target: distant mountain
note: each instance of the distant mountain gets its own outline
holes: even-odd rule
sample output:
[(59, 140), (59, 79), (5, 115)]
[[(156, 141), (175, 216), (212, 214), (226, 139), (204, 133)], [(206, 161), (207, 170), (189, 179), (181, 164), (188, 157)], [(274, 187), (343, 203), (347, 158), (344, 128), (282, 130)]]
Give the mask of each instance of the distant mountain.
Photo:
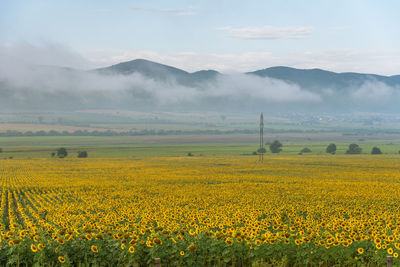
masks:
[(382, 82), (388, 85), (393, 86), (400, 85), (400, 75), (394, 76), (384, 76), (373, 74), (365, 74), (348, 72), (342, 73), (337, 73), (320, 69), (299, 69), (281, 66), (254, 71), (246, 74), (256, 75), (262, 77), (268, 77), (277, 79), (292, 83), (297, 84), (303, 88), (314, 92), (326, 88), (337, 90), (344, 90), (353, 87), (359, 86), (365, 82), (370, 80)]
[(152, 79), (163, 81), (176, 81), (182, 85), (191, 86), (201, 85), (203, 83), (212, 81), (220, 74), (216, 71), (212, 70), (203, 70), (192, 73), (190, 73), (180, 69), (166, 65), (142, 59), (136, 59), (131, 61), (120, 63), (109, 67), (96, 69), (94, 70), (102, 74), (115, 75), (115, 74), (128, 75), (135, 73), (137, 73)]
[[(304, 89), (309, 91), (318, 92), (324, 89), (331, 89), (337, 91), (347, 90), (348, 88), (357, 87), (368, 81), (377, 81), (382, 82), (390, 86), (400, 86), (400, 75), (392, 76), (385, 76), (373, 74), (366, 74), (349, 72), (339, 73), (318, 69), (299, 69), (282, 66), (277, 66), (251, 72), (247, 72), (246, 74), (272, 78), (298, 85)], [(136, 59), (131, 61), (121, 63), (107, 67), (92, 70), (102, 74), (113, 75), (129, 75), (135, 73), (141, 74), (146, 77), (161, 81), (172, 81), (187, 86), (200, 87), (205, 83), (214, 82), (220, 73), (214, 70), (203, 70), (191, 73), (185, 71), (174, 67), (142, 59)]]
[[(295, 111), (334, 112), (354, 111), (379, 112), (383, 111), (400, 112), (398, 105), (400, 98), (400, 75), (387, 76), (346, 72), (347, 73), (337, 73), (320, 69), (299, 69), (281, 66), (268, 68), (238, 75), (222, 74), (214, 70), (202, 70), (191, 73), (178, 68), (142, 59), (138, 59), (88, 71), (52, 66), (28, 66), (17, 70), (2, 68), (8, 71), (0, 71), (0, 107), (7, 108), (47, 108), (56, 110), (62, 108), (71, 110), (85, 108), (122, 108), (142, 110), (162, 109), (167, 110), (225, 110), (241, 112), (245, 110)], [(138, 77), (127, 77), (133, 74), (138, 74), (152, 81)], [(259, 77), (268, 77), (273, 79), (263, 79)]]

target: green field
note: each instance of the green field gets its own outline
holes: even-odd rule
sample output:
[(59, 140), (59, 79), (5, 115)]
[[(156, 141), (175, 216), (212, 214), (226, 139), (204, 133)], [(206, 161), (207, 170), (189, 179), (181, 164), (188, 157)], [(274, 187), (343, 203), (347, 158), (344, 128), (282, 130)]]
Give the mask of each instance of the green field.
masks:
[[(113, 136), (109, 137), (75, 136), (31, 137), (0, 137), (0, 146), (3, 150), (0, 158), (46, 158), (59, 147), (65, 147), (69, 152), (69, 157), (76, 157), (78, 151), (87, 150), (90, 157), (126, 157), (171, 156), (186, 156), (189, 152), (196, 156), (227, 155), (231, 156), (240, 155), (251, 155), (258, 147), (258, 135), (183, 135), (181, 136), (147, 136), (123, 137)], [(400, 149), (400, 140), (395, 138), (387, 139), (382, 138), (369, 140), (362, 140), (356, 137), (350, 138), (337, 135), (324, 135), (318, 134), (305, 136), (292, 134), (293, 135), (266, 135), (267, 142), (277, 139), (283, 143), (282, 155), (292, 155), (297, 154), (306, 146), (313, 152), (305, 154), (325, 154), (326, 145), (334, 142), (337, 146), (337, 154), (344, 154), (350, 143), (358, 143), (363, 150), (362, 154), (369, 154), (373, 146), (378, 146), (384, 154), (397, 154)], [(270, 153), (267, 146), (267, 157)]]

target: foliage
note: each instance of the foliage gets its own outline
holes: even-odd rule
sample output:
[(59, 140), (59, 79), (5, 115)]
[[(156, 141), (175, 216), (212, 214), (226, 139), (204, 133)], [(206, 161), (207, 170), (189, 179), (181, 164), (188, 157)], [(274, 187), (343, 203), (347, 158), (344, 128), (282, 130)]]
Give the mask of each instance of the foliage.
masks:
[(269, 147), (271, 152), (274, 153), (279, 153), (283, 150), (281, 148), (283, 145), (277, 140), (275, 140), (275, 141), (271, 143)]
[(333, 154), (337, 153), (336, 152), (337, 147), (336, 146), (334, 143), (332, 143), (328, 145), (326, 149), (326, 153)]
[(263, 146), (261, 149), (260, 147), (257, 151), (257, 153), (262, 154), (266, 153), (267, 152), (265, 148)]
[(360, 148), (358, 144), (352, 143), (354, 144), (350, 144), (348, 150), (347, 149), (346, 154), (361, 154), (362, 150), (361, 146)]
[(312, 152), (311, 149), (310, 149), (306, 147), (304, 148), (299, 152), (304, 153), (311, 153)]
[(0, 153), (4, 152), (3, 151), (1, 147), (0, 149)]
[(67, 157), (68, 154), (67, 149), (62, 147), (63, 148), (58, 148), (56, 152), (57, 152), (57, 157), (62, 158)]
[(191, 152), (188, 152), (187, 155), (189, 157), (194, 156)]
[(87, 158), (88, 156), (88, 155), (87, 151), (79, 151), (77, 157), (80, 158)]
[(400, 216), (398, 205), (400, 198), (394, 177), (400, 176), (397, 155), (374, 157), (363, 155), (358, 157), (334, 156), (335, 164), (332, 168), (332, 157), (312, 154), (308, 157), (286, 156), (268, 158), (269, 164), (259, 164), (251, 157), (204, 157), (192, 160), (182, 157), (167, 157), (136, 159), (101, 159), (89, 158), (83, 161), (75, 158), (64, 161), (45, 159), (20, 159), (1, 161), (0, 238), (0, 266), (56, 266), (65, 261), (65, 266), (149, 266), (155, 258), (160, 258), (163, 266), (384, 266), (387, 254), (394, 255), (394, 266), (399, 266), (400, 238), (400, 226), (396, 221)]
[(377, 147), (376, 146), (372, 148), (371, 154), (382, 154), (381, 150)]

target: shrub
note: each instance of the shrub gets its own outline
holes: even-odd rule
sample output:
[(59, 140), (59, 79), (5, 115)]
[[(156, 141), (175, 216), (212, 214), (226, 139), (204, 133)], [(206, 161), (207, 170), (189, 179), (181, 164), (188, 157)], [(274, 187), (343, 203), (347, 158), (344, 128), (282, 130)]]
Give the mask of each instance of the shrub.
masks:
[(349, 147), (349, 148), (346, 152), (346, 154), (361, 154), (362, 149), (361, 148), (358, 144), (352, 143), (354, 144), (350, 144)]
[(269, 147), (271, 152), (274, 153), (279, 153), (283, 150), (281, 148), (283, 145), (277, 140), (275, 140), (275, 141), (271, 143)]
[(68, 153), (66, 149), (67, 148), (60, 148), (58, 149), (57, 150), (57, 155), (60, 159), (61, 158), (67, 157)]
[(256, 151), (261, 154), (267, 153), (266, 152), (266, 150), (263, 146), (262, 148), (260, 148)]
[(372, 154), (382, 154), (381, 150), (377, 147), (373, 147), (371, 153)]
[(299, 152), (304, 153), (308, 153), (312, 152), (311, 149), (310, 149), (306, 147), (304, 148)]
[(328, 145), (326, 149), (326, 153), (334, 154), (336, 153), (336, 149), (337, 149), (335, 144), (333, 143), (332, 143)]
[(87, 158), (88, 156), (88, 155), (87, 151), (79, 151), (78, 154), (78, 156), (76, 157), (81, 158)]

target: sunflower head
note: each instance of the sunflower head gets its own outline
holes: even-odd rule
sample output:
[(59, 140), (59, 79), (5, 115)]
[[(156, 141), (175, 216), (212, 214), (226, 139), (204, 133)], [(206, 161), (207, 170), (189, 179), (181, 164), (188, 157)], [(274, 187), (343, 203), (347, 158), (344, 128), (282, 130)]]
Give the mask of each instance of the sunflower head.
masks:
[(91, 251), (95, 253), (98, 253), (98, 249), (97, 246), (93, 245), (91, 247)]

